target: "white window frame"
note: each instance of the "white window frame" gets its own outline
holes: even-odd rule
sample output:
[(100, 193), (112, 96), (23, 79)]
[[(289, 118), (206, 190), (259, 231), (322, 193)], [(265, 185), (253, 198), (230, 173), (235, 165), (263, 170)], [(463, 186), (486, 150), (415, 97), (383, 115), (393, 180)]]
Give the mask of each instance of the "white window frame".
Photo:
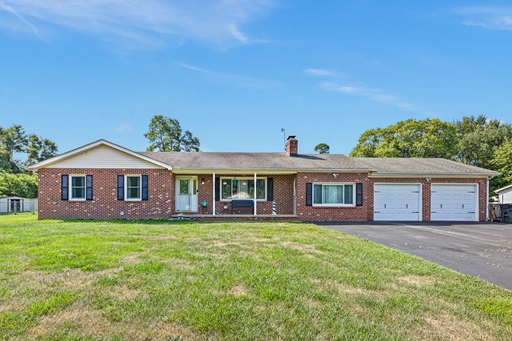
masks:
[[(124, 179), (124, 200), (127, 201), (142, 201), (142, 175), (138, 174), (125, 174)], [(128, 198), (128, 183), (127, 178), (129, 177), (139, 177), (139, 198)]]
[[(232, 199), (234, 198), (228, 199), (222, 198), (223, 190), (222, 192), (223, 180), (226, 179), (231, 180), (231, 198), (233, 195), (233, 179), (235, 179), (236, 178), (237, 182), (240, 181), (246, 180), (250, 181), (254, 181), (254, 177), (241, 177), (243, 178), (233, 177), (221, 177), (220, 180), (220, 201), (224, 201), (229, 202), (233, 200), (239, 200), (237, 199)], [(267, 201), (267, 195), (268, 197), (267, 188), (267, 177), (258, 177), (257, 176), (256, 181), (260, 180), (264, 180), (265, 182), (265, 197), (256, 199), (258, 201)], [(251, 198), (247, 198), (247, 200), (254, 200), (254, 197), (249, 197)]]
[[(356, 183), (338, 182), (314, 182), (316, 183), (312, 183), (312, 205), (318, 207), (356, 207)], [(328, 185), (338, 185), (349, 186), (351, 185), (353, 189), (352, 192), (352, 204), (334, 204), (330, 203), (324, 204), (325, 203), (319, 204), (315, 204), (315, 186), (317, 186), (318, 185), (323, 185), (321, 186)], [(343, 197), (343, 201), (345, 201), (345, 188), (344, 186)], [(322, 202), (323, 200), (323, 192), (322, 194)]]
[[(86, 175), (84, 174), (72, 174), (74, 175), (69, 175), (68, 184), (68, 195), (69, 201), (86, 201), (87, 193), (87, 182)], [(73, 197), (73, 178), (78, 178), (80, 177), (84, 178), (84, 185), (83, 190), (84, 188), (84, 197), (82, 198), (77, 198)]]

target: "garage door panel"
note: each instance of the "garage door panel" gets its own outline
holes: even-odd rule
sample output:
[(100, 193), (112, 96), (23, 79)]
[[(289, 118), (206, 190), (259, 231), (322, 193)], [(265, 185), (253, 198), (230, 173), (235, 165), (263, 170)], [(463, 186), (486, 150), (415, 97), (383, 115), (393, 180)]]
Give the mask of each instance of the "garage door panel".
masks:
[(420, 184), (374, 184), (374, 220), (387, 221), (420, 221), (420, 216), (419, 204), (420, 200)]
[(477, 189), (476, 185), (450, 185), (432, 184), (431, 203), (431, 220), (458, 221), (473, 221), (477, 220), (476, 209)]

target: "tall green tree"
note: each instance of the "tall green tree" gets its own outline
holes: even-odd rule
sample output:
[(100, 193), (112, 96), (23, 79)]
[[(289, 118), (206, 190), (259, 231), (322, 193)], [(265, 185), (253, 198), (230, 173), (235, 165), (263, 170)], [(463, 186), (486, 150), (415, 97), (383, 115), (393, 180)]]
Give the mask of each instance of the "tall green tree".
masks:
[(459, 161), (468, 164), (489, 169), (494, 169), (495, 165), (493, 161), (497, 149), (504, 145), (507, 141), (512, 140), (512, 126), (508, 124), (495, 119), (488, 119), (484, 114), (477, 117), (464, 117), (462, 120), (456, 121), (455, 125), (459, 136), (459, 152), (455, 158)]
[(316, 146), (315, 146), (314, 150), (320, 154), (329, 154), (330, 152), (330, 148), (328, 144), (324, 143), (321, 143)]
[(494, 186), (493, 190), (499, 188), (507, 186), (512, 184), (512, 140), (508, 140), (495, 150), (493, 159), (492, 163), (496, 170), (502, 174), (498, 177), (490, 181), (494, 181)]
[(56, 144), (52, 141), (48, 139), (40, 137), (34, 134), (28, 135), (25, 151), (28, 155), (28, 158), (26, 162), (27, 166), (37, 163), (52, 157), (56, 155), (58, 149)]
[(458, 135), (454, 124), (442, 121), (438, 119), (429, 119), (419, 120), (410, 119), (398, 122), (385, 128), (376, 128), (365, 131), (361, 136), (355, 148), (351, 151), (350, 156), (355, 157), (417, 157), (442, 158), (453, 159), (458, 151)]
[(198, 152), (200, 145), (199, 139), (193, 136), (193, 134), (188, 130), (183, 132), (179, 122), (177, 119), (173, 119), (162, 115), (155, 115), (151, 120), (149, 126), (149, 131), (143, 135), (148, 139), (150, 144), (147, 148), (147, 151), (174, 152), (185, 151), (191, 151)]
[(23, 171), (22, 162), (14, 158), (14, 153), (20, 153), (24, 152), (27, 141), (26, 135), (24, 130), (21, 125), (14, 125), (5, 129), (0, 126), (0, 143), (3, 147), (3, 148), (7, 153), (7, 161), (10, 165), (9, 169), (14, 173), (18, 173)]
[[(52, 141), (33, 134), (27, 135), (21, 125), (14, 125), (7, 128), (0, 127), (0, 169), (8, 173), (26, 173), (25, 166), (39, 162), (54, 156), (57, 154), (57, 145)], [(15, 154), (23, 154), (27, 154), (27, 160), (23, 161), (15, 158)]]
[(1, 144), (0, 145), (0, 171), (12, 172), (12, 167), (10, 161), (10, 155), (6, 148)]

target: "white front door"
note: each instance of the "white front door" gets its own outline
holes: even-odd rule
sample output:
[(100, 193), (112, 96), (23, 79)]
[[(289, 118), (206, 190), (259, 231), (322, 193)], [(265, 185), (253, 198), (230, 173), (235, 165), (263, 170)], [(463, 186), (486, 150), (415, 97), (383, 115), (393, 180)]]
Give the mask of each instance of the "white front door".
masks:
[(472, 185), (440, 184), (432, 184), (431, 191), (431, 221), (478, 221), (478, 196), (477, 185), (471, 184)]
[(197, 177), (177, 177), (176, 182), (176, 211), (188, 211), (197, 212), (198, 210), (197, 182)]
[(420, 209), (421, 187), (419, 184), (374, 184), (374, 221), (420, 221), (421, 219)]

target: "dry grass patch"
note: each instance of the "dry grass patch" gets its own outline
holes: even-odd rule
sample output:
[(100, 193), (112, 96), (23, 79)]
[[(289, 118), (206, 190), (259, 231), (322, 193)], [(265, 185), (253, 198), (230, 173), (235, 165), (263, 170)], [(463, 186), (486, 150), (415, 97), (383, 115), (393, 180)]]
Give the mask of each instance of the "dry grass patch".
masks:
[(308, 252), (318, 254), (325, 254), (325, 252), (318, 250), (314, 245), (297, 243), (295, 242), (283, 242), (279, 245), (289, 248), (304, 252)]
[(172, 338), (179, 338), (183, 340), (205, 340), (205, 337), (194, 332), (185, 326), (174, 323), (167, 322), (163, 319), (145, 320), (133, 320), (117, 322), (111, 322), (103, 316), (102, 311), (90, 309), (86, 307), (75, 306), (55, 314), (45, 316), (41, 318), (36, 326), (29, 330), (26, 336), (26, 340), (36, 340), (48, 338), (60, 330), (62, 330), (64, 325), (73, 325), (71, 333), (74, 336), (90, 337), (102, 339), (110, 339), (114, 336), (127, 340), (134, 341), (159, 340), (168, 340)]
[(247, 288), (244, 284), (240, 284), (235, 286), (228, 292), (231, 294), (235, 296), (243, 296), (247, 295)]
[(425, 339), (431, 339), (436, 336), (442, 340), (457, 341), (465, 341), (469, 340), (480, 341), (499, 341), (493, 336), (485, 331), (479, 326), (471, 322), (460, 320), (450, 315), (445, 314), (443, 315), (438, 315), (427, 317), (424, 319), (427, 324), (426, 328), (421, 331)]
[(399, 277), (396, 279), (400, 282), (405, 283), (407, 284), (421, 287), (422, 286), (426, 286), (431, 285), (436, 283), (436, 281), (433, 277), (429, 276), (408, 275), (406, 276)]

